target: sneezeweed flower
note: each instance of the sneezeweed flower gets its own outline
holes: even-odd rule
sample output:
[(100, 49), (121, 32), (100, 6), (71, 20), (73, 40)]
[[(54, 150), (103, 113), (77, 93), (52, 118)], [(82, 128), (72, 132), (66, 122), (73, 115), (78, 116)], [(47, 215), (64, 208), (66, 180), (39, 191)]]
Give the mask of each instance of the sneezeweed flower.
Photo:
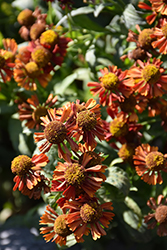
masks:
[(167, 172), (167, 166), (166, 155), (165, 155), (158, 151), (158, 147), (151, 146), (148, 144), (141, 144), (143, 145), (139, 146), (135, 149), (135, 155), (133, 156), (135, 168), (138, 175), (142, 177), (140, 178), (145, 182), (151, 185), (162, 184), (163, 182), (162, 176), (161, 175), (161, 171)]
[(127, 162), (129, 162), (132, 166), (133, 156), (135, 152), (135, 144), (131, 143), (126, 143), (122, 145), (118, 152), (119, 157), (124, 161)]
[(141, 60), (137, 60), (138, 66), (132, 66), (129, 70), (128, 75), (129, 79), (126, 80), (126, 85), (131, 87), (135, 91), (148, 98), (151, 98), (161, 96), (165, 93), (166, 93), (167, 87), (166, 83), (167, 75), (163, 74), (165, 70), (164, 68), (159, 66), (163, 63), (160, 59), (153, 58), (151, 62), (148, 58), (147, 62), (142, 62)]
[(50, 60), (52, 55), (50, 51), (42, 46), (38, 45), (40, 46), (38, 46), (32, 51), (31, 56), (33, 61), (41, 68), (45, 67), (48, 63)]
[(97, 144), (95, 137), (97, 137), (100, 141), (104, 139), (105, 135), (104, 134), (104, 130), (102, 126), (101, 114), (100, 105), (95, 103), (97, 102), (93, 99), (89, 99), (86, 103), (82, 103), (81, 105), (79, 100), (76, 101), (76, 104), (72, 102), (72, 109), (76, 118), (76, 126), (72, 128), (71, 132), (73, 136), (76, 140), (80, 142), (82, 139), (89, 147), (94, 148)]
[[(48, 152), (52, 145), (57, 145), (58, 147), (58, 154), (59, 158), (64, 158), (65, 160), (71, 157), (71, 153), (68, 148), (65, 144), (65, 141), (67, 141), (73, 151), (77, 151), (78, 150), (78, 146), (71, 138), (70, 127), (74, 125), (69, 121), (73, 120), (72, 116), (70, 117), (71, 112), (71, 108), (64, 108), (60, 115), (60, 113), (56, 108), (48, 110), (48, 115), (44, 117), (41, 117), (42, 122), (41, 125), (45, 127), (43, 132), (34, 133), (35, 135), (35, 142), (39, 142), (40, 141), (45, 140), (43, 144), (39, 146), (39, 150), (44, 153), (44, 152)], [(63, 150), (64, 147), (65, 153)]]
[(99, 100), (102, 106), (108, 106), (112, 105), (113, 98), (120, 100), (120, 99), (122, 95), (128, 97), (130, 94), (130, 88), (124, 85), (124, 80), (126, 77), (127, 71), (124, 71), (124, 72), (120, 69), (117, 68), (117, 66), (109, 66), (108, 69), (106, 68), (100, 70), (102, 74), (102, 76), (98, 78), (100, 82), (90, 82), (86, 85), (89, 87), (94, 87), (90, 89), (91, 93), (95, 96), (95, 95), (99, 94)]
[(28, 27), (32, 25), (35, 21), (35, 16), (34, 18), (32, 10), (28, 9), (24, 9), (24, 10), (20, 12), (17, 18), (18, 21), (20, 25)]
[(152, 229), (156, 227), (157, 225), (157, 233), (160, 237), (165, 236), (167, 236), (167, 199), (166, 197), (165, 200), (163, 195), (159, 195), (156, 202), (155, 198), (151, 197), (150, 198), (147, 202), (147, 204), (153, 211), (153, 213), (149, 213), (148, 215), (144, 216), (144, 222), (148, 224), (148, 229)]
[(157, 39), (155, 40), (157, 41), (153, 41), (152, 44), (152, 45), (154, 48), (158, 48), (160, 53), (165, 54), (167, 53), (167, 21), (164, 19), (161, 25), (161, 27), (155, 27), (155, 30), (152, 36)]
[(43, 234), (44, 234), (44, 239), (48, 242), (51, 240), (57, 244), (61, 245), (59, 246), (66, 245), (66, 240), (68, 235), (72, 234), (72, 232), (69, 228), (66, 222), (67, 215), (65, 214), (58, 215), (53, 208), (51, 208), (49, 204), (48, 206), (47, 204), (45, 213), (41, 216), (39, 223), (41, 225), (47, 225), (40, 228), (40, 233)]
[(149, 0), (152, 5), (152, 7), (156, 12), (161, 14), (162, 15), (167, 15), (167, 4), (165, 0)]
[(13, 174), (17, 174), (16, 175), (14, 178), (15, 185), (13, 188), (14, 192), (18, 187), (19, 191), (25, 190), (23, 189), (26, 187), (31, 190), (35, 186), (41, 181), (40, 170), (41, 172), (41, 167), (43, 167), (49, 162), (48, 158), (45, 154), (41, 154), (39, 155), (35, 155), (31, 158), (25, 155), (20, 155), (14, 158), (11, 165), (11, 169)]
[(7, 59), (10, 58), (12, 63), (13, 61), (14, 63), (16, 53), (17, 51), (18, 46), (17, 45), (16, 41), (13, 39), (7, 38), (2, 40), (4, 48), (5, 48), (5, 52), (4, 56), (6, 60)]
[(47, 86), (52, 77), (50, 73), (45, 73), (42, 68), (39, 68), (37, 64), (35, 62), (31, 61), (25, 64), (21, 61), (18, 59), (16, 59), (16, 65), (14, 71), (14, 78), (18, 85), (26, 89), (26, 90), (30, 90), (32, 91), (37, 90), (37, 81), (38, 81), (40, 85), (44, 88)]
[(146, 18), (147, 23), (151, 25), (155, 20), (157, 16), (157, 13), (153, 7), (154, 6), (150, 6), (143, 2), (139, 2), (138, 5), (139, 8), (144, 9), (148, 11), (148, 10), (152, 11), (152, 14), (148, 15)]
[[(11, 62), (11, 58), (7, 56), (8, 52), (8, 51), (1, 49), (0, 52), (0, 75), (4, 83), (7, 83), (5, 82), (10, 81), (13, 75), (13, 69), (15, 65), (15, 64)], [(6, 57), (5, 55), (6, 53)]]
[(19, 119), (22, 121), (27, 120), (27, 122), (25, 123), (25, 127), (26, 126), (30, 129), (37, 128), (35, 129), (39, 130), (41, 121), (40, 117), (47, 115), (47, 110), (55, 104), (57, 100), (57, 96), (54, 97), (53, 94), (50, 94), (47, 99), (45, 103), (41, 104), (39, 102), (37, 95), (34, 95), (27, 99), (27, 101), (22, 103), (18, 105), (19, 111)]
[[(72, 198), (73, 200), (77, 197), (82, 194), (86, 194), (92, 198), (96, 191), (100, 188), (101, 184), (105, 179), (106, 178), (104, 174), (103, 173), (107, 167), (99, 164), (94, 165), (89, 161), (94, 158), (89, 154), (84, 153), (83, 158), (78, 161), (74, 161), (70, 160), (70, 161), (64, 163), (58, 162), (58, 163), (55, 170), (54, 169), (52, 184), (51, 191), (55, 192), (59, 191), (63, 191), (63, 195), (68, 199)], [(100, 173), (100, 176), (96, 176), (96, 174)], [(89, 167), (89, 162), (90, 162), (90, 166)]]
[(96, 197), (89, 199), (82, 197), (79, 199), (77, 199), (73, 201), (67, 201), (64, 206), (64, 208), (69, 209), (69, 212), (66, 219), (66, 222), (69, 228), (73, 231), (75, 236), (78, 240), (82, 238), (83, 235), (88, 235), (91, 230), (92, 238), (95, 240), (106, 234), (104, 227), (108, 228), (109, 223), (113, 220), (114, 215), (111, 211), (113, 210), (112, 203), (108, 202), (101, 204), (100, 205)]

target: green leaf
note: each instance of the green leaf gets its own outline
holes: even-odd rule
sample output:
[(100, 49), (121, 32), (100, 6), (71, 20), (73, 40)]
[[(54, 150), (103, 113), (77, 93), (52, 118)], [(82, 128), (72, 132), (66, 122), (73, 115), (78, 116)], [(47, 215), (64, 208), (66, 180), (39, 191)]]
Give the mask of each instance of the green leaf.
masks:
[(77, 73), (72, 73), (72, 74), (66, 77), (66, 79), (65, 77), (63, 81), (55, 84), (54, 89), (54, 90), (56, 94), (63, 94), (65, 91), (73, 82), (77, 77)]

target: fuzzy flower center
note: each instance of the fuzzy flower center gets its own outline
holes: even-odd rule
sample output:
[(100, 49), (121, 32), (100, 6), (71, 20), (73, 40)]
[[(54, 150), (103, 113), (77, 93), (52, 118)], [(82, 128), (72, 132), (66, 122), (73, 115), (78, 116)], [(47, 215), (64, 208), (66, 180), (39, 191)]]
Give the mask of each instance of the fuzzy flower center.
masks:
[(37, 46), (33, 51), (31, 54), (32, 58), (37, 64), (39, 67), (43, 67), (46, 66), (46, 65), (49, 61), (51, 57), (51, 55), (50, 51), (45, 48), (42, 46)]
[(40, 71), (38, 65), (34, 62), (30, 62), (26, 64), (25, 67), (27, 73), (29, 77), (33, 79), (37, 77), (40, 73)]
[(128, 144), (123, 144), (118, 153), (119, 157), (124, 160), (128, 160), (132, 159), (133, 156), (135, 151), (134, 149), (134, 145)]
[(67, 136), (67, 130), (65, 126), (62, 122), (58, 121), (52, 121), (45, 127), (44, 132), (44, 136), (50, 143), (54, 144), (58, 144), (64, 141), (64, 140)]
[(58, 34), (52, 30), (46, 30), (48, 31), (43, 32), (40, 37), (40, 43), (45, 47), (49, 49), (51, 48), (52, 50), (53, 48), (56, 44), (58, 41)]
[(81, 207), (80, 211), (80, 215), (84, 223), (93, 223), (98, 221), (102, 215), (102, 208), (95, 202), (88, 202), (90, 203), (86, 203)]
[(10, 58), (12, 62), (14, 62), (14, 58), (15, 58), (13, 53), (10, 51), (5, 51), (4, 57), (5, 59), (6, 60)]
[(83, 130), (87, 131), (91, 131), (96, 126), (97, 122), (95, 113), (92, 112), (88, 110), (84, 110), (86, 111), (81, 111), (78, 115), (77, 120), (78, 126), (83, 128)]
[(126, 122), (127, 121), (123, 121), (118, 118), (115, 118), (114, 120), (110, 122), (110, 131), (113, 136), (118, 137), (126, 135), (128, 132), (128, 126)]
[(123, 102), (120, 102), (120, 106), (122, 111), (127, 113), (135, 111), (134, 110), (134, 108), (136, 104), (136, 100), (134, 96), (130, 95), (132, 96), (129, 96), (129, 98), (125, 98)]
[(161, 152), (160, 152), (154, 151), (156, 152), (151, 152), (147, 155), (145, 160), (146, 164), (147, 165), (149, 169), (157, 171), (155, 170), (162, 170), (165, 166), (166, 159), (165, 158)]
[(65, 172), (64, 176), (67, 182), (71, 185), (80, 186), (83, 182), (84, 181), (86, 176), (85, 175), (85, 170), (83, 166), (77, 163), (72, 163), (74, 164), (69, 165), (65, 171)]
[(56, 219), (54, 223), (54, 229), (55, 233), (62, 237), (65, 237), (71, 234), (71, 232), (68, 227), (66, 223), (66, 220), (65, 220), (67, 216), (66, 214), (61, 214), (63, 215), (59, 215)]
[(153, 84), (157, 82), (159, 79), (161, 75), (161, 74), (158, 68), (154, 65), (150, 65), (152, 64), (148, 65), (142, 70), (142, 76), (146, 82), (150, 83), (148, 84)]
[(155, 218), (157, 221), (157, 222), (161, 224), (162, 223), (166, 223), (167, 221), (167, 206), (165, 205), (162, 205), (158, 206), (155, 212)]
[(113, 73), (109, 72), (111, 73), (106, 74), (101, 78), (102, 84), (103, 87), (107, 90), (112, 90), (116, 89), (117, 85), (118, 85), (119, 81), (118, 77)]
[(164, 26), (163, 24), (162, 31), (163, 35), (167, 38), (167, 24), (165, 24)]
[(2, 68), (5, 64), (5, 59), (1, 54), (0, 56), (0, 68)]
[(30, 26), (34, 23), (35, 19), (36, 18), (32, 15), (32, 11), (28, 9), (24, 9), (24, 10), (20, 12), (17, 18), (18, 22), (22, 25), (26, 26)]
[(80, 156), (79, 161), (80, 165), (82, 163), (84, 154), (85, 154), (92, 157), (92, 159), (90, 159), (90, 161), (86, 164), (85, 168), (89, 168), (93, 166), (100, 165), (101, 165), (101, 164), (103, 160), (101, 156), (99, 156), (96, 152), (90, 151), (88, 151), (84, 153)]
[(15, 157), (12, 162), (11, 167), (12, 173), (17, 174), (19, 176), (26, 175), (24, 174), (28, 173), (29, 169), (30, 169), (35, 165), (32, 162), (31, 158), (25, 155), (20, 155), (16, 157)]
[(40, 123), (41, 122), (40, 117), (47, 115), (47, 111), (46, 107), (42, 106), (38, 106), (34, 111), (32, 114), (32, 116), (33, 120), (37, 123)]
[(139, 35), (138, 40), (141, 46), (141, 47), (146, 48), (151, 47), (151, 43), (153, 39), (152, 37), (151, 39), (150, 35), (154, 33), (153, 32), (151, 29), (144, 29), (144, 31), (143, 29)]

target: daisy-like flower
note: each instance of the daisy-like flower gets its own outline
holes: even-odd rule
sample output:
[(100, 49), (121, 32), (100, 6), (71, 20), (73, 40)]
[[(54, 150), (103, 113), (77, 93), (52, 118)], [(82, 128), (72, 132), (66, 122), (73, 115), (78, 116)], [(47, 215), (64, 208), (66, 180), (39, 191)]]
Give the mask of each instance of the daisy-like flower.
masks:
[(35, 62), (31, 61), (25, 64), (21, 61), (18, 59), (16, 59), (16, 66), (14, 70), (14, 78), (18, 85), (28, 90), (35, 91), (37, 88), (36, 80), (37, 81), (39, 82), (41, 86), (45, 88), (48, 84), (52, 77), (50, 73), (45, 73), (42, 68), (39, 68), (37, 64)]
[(90, 89), (91, 93), (95, 96), (95, 95), (99, 94), (99, 100), (102, 106), (108, 106), (112, 105), (113, 98), (120, 100), (121, 96), (123, 95), (127, 97), (130, 95), (130, 88), (124, 85), (124, 80), (126, 77), (127, 71), (124, 71), (124, 72), (120, 69), (117, 68), (117, 66), (108, 66), (110, 67), (106, 68), (100, 70), (102, 74), (102, 76), (98, 78), (100, 82), (90, 82), (86, 85), (89, 87), (94, 87)]
[(151, 146), (148, 144), (141, 144), (143, 145), (139, 146), (135, 149), (135, 155), (133, 156), (135, 168), (138, 175), (142, 177), (140, 178), (145, 182), (151, 185), (162, 184), (163, 182), (162, 176), (161, 175), (161, 171), (167, 172), (167, 166), (166, 155), (165, 155), (158, 151), (158, 147)]
[(13, 39), (7, 38), (2, 40), (4, 48), (5, 48), (5, 52), (4, 56), (6, 60), (7, 59), (10, 58), (12, 63), (13, 61), (14, 63), (16, 53), (17, 51), (18, 46), (17, 45), (16, 41)]
[(55, 104), (57, 100), (57, 96), (54, 97), (53, 94), (50, 94), (47, 99), (46, 102), (41, 105), (39, 102), (37, 95), (34, 95), (27, 99), (27, 101), (22, 103), (18, 105), (19, 111), (19, 118), (21, 121), (26, 120), (28, 121), (24, 124), (30, 129), (33, 129), (34, 127), (38, 130), (40, 128), (40, 124), (41, 122), (40, 117), (47, 115), (47, 110)]
[(97, 102), (93, 99), (89, 99), (86, 103), (81, 103), (81, 105), (79, 100), (76, 101), (76, 104), (72, 102), (72, 109), (76, 118), (76, 126), (72, 128), (71, 132), (72, 132), (73, 137), (78, 141), (79, 141), (83, 140), (90, 148), (94, 148), (97, 144), (96, 140), (95, 142), (95, 137), (96, 137), (100, 140), (104, 140), (105, 135), (104, 134), (104, 130), (102, 126), (101, 114), (100, 105), (95, 103)]
[(41, 153), (40, 155), (35, 155), (31, 158), (25, 155), (20, 155), (14, 158), (11, 165), (11, 169), (13, 174), (17, 174), (16, 175), (14, 178), (15, 185), (13, 188), (14, 192), (18, 187), (19, 191), (21, 191), (26, 187), (31, 190), (35, 186), (41, 181), (40, 170), (41, 172), (41, 167), (43, 167), (49, 162), (48, 157), (44, 154)]
[(133, 156), (135, 152), (135, 144), (133, 143), (126, 143), (122, 145), (118, 152), (118, 155), (123, 161), (128, 162), (132, 165), (133, 161)]
[(88, 235), (90, 229), (92, 236), (92, 238), (95, 240), (106, 234), (104, 227), (108, 228), (109, 223), (113, 220), (114, 215), (111, 211), (113, 210), (112, 204), (111, 202), (107, 202), (102, 204), (99, 204), (97, 199), (95, 198), (89, 199), (82, 197), (82, 198), (74, 200), (75, 201), (67, 201), (64, 206), (64, 208), (69, 209), (69, 212), (66, 219), (66, 222), (69, 227), (74, 233), (74, 234), (77, 240), (81, 239), (83, 235)]
[(129, 70), (128, 75), (129, 79), (127, 79), (125, 84), (133, 88), (135, 92), (137, 92), (144, 96), (148, 98), (154, 98), (152, 97), (162, 96), (165, 92), (166, 94), (167, 86), (166, 82), (167, 80), (167, 75), (163, 74), (165, 70), (164, 68), (159, 66), (163, 63), (160, 59), (153, 58), (152, 63), (148, 58), (147, 62), (142, 62), (141, 60), (137, 60), (138, 66), (132, 66)]
[[(93, 160), (91, 164), (91, 159), (93, 159), (90, 154), (88, 154), (84, 153), (80, 161), (73, 161), (71, 160), (68, 162), (63, 163), (59, 162), (58, 163), (55, 170), (54, 169), (52, 184), (51, 191), (55, 192), (60, 191), (64, 191), (63, 194), (67, 199), (71, 199), (70, 198), (74, 199), (80, 195), (81, 194), (85, 194), (85, 193), (92, 198), (96, 191), (100, 188), (101, 184), (106, 178), (104, 174), (101, 173), (105, 171), (106, 167), (107, 166), (101, 165), (94, 165)], [(96, 176), (96, 174), (100, 173), (100, 176)], [(90, 161), (90, 166), (89, 164)]]
[[(39, 150), (44, 153), (49, 151), (50, 147), (55, 143), (58, 147), (58, 154), (59, 158), (69, 159), (71, 157), (71, 153), (68, 148), (65, 144), (65, 140), (69, 143), (71, 148), (74, 152), (78, 150), (78, 145), (71, 139), (71, 135), (70, 130), (73, 125), (73, 122), (70, 122), (73, 120), (73, 116), (70, 116), (71, 112), (71, 108), (69, 107), (64, 107), (62, 111), (61, 109), (61, 115), (60, 113), (56, 108), (48, 110), (48, 115), (44, 117), (41, 117), (42, 122), (41, 125), (45, 127), (43, 132), (38, 132), (34, 133), (35, 135), (35, 142), (38, 142), (42, 140), (45, 140), (43, 144), (39, 146)], [(63, 150), (64, 147), (65, 153)], [(75, 120), (74, 118), (74, 122), (75, 124)]]
[(165, 0), (149, 0), (152, 5), (152, 8), (157, 12), (162, 14), (160, 15), (167, 15), (167, 4)]
[(7, 83), (5, 82), (10, 81), (13, 75), (13, 69), (15, 65), (15, 64), (11, 62), (11, 58), (8, 56), (7, 57), (8, 51), (1, 49), (0, 50), (0, 76), (1, 76), (4, 83)]
[(147, 23), (151, 25), (155, 20), (157, 16), (157, 13), (153, 7), (154, 6), (150, 6), (143, 2), (139, 2), (138, 5), (139, 8), (144, 9), (148, 11), (148, 10), (152, 11), (152, 14), (148, 15), (146, 18)]
[(72, 234), (72, 232), (69, 228), (66, 222), (67, 215), (65, 214), (58, 215), (55, 211), (54, 209), (53, 209), (48, 205), (47, 204), (45, 213), (41, 216), (40, 221), (39, 220), (40, 225), (47, 225), (40, 228), (40, 233), (43, 234), (44, 234), (44, 239), (48, 242), (51, 240), (57, 244), (61, 245), (59, 246), (66, 245), (66, 239), (68, 235)]
[(160, 237), (163, 236), (167, 236), (167, 199), (166, 197), (165, 199), (163, 195), (159, 195), (156, 202), (155, 198), (151, 197), (150, 198), (147, 202), (147, 204), (153, 211), (153, 213), (149, 213), (148, 215), (144, 216), (144, 221), (145, 223), (149, 223), (148, 225), (148, 229), (152, 229), (156, 227), (157, 225), (157, 233)]
[(155, 27), (155, 30), (152, 36), (155, 37), (156, 37), (156, 41), (154, 41), (153, 40), (152, 45), (154, 48), (158, 48), (160, 53), (165, 54), (167, 53), (167, 21), (164, 19), (162, 22), (161, 27)]

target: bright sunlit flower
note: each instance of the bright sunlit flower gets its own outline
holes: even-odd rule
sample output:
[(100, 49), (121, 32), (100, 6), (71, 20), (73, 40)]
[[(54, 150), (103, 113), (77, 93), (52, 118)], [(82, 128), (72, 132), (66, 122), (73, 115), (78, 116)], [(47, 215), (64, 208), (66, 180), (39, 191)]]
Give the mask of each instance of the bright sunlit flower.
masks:
[(15, 64), (11, 62), (11, 58), (7, 56), (8, 52), (8, 51), (1, 49), (0, 50), (0, 76), (1, 76), (4, 83), (7, 83), (5, 82), (10, 81), (13, 75), (13, 69), (15, 65)]
[(166, 155), (164, 155), (160, 152), (158, 151), (158, 147), (151, 146), (148, 144), (141, 144), (143, 145), (137, 147), (135, 150), (135, 155), (133, 156), (135, 168), (138, 175), (142, 177), (140, 178), (147, 183), (151, 185), (156, 185), (157, 183), (162, 184), (163, 182), (162, 176), (161, 175), (161, 171), (167, 172), (167, 166)]
[(156, 39), (156, 41), (154, 41), (153, 40), (152, 45), (154, 48), (158, 48), (160, 53), (165, 54), (167, 54), (167, 21), (165, 20), (163, 20), (161, 27), (155, 27), (155, 32), (154, 30), (153, 37), (157, 38)]
[(165, 0), (149, 0), (152, 5), (152, 8), (157, 12), (162, 14), (160, 15), (167, 15), (167, 4)]

